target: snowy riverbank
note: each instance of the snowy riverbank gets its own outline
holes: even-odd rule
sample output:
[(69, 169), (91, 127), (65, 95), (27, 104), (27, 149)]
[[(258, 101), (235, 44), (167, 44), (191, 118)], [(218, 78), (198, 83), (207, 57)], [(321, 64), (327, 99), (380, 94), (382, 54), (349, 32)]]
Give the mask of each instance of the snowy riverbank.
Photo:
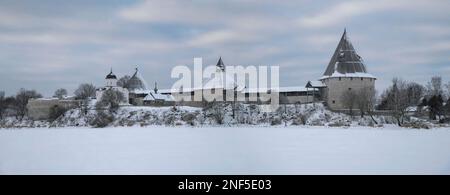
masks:
[[(281, 106), (278, 110), (271, 112), (262, 112), (264, 105), (240, 104), (236, 106), (234, 113), (231, 104), (218, 107), (196, 108), (184, 106), (170, 107), (142, 107), (128, 106), (122, 107), (110, 114), (99, 114), (96, 110), (92, 109), (86, 113), (82, 112), (78, 109), (73, 109), (68, 111), (53, 121), (34, 121), (26, 118), (22, 120), (12, 117), (0, 121), (0, 129), (4, 128), (8, 129), (13, 128), (29, 128), (54, 127), (58, 128), (67, 127), (125, 127), (140, 126), (142, 127), (155, 125), (169, 127), (181, 126), (186, 127), (212, 127), (216, 126), (231, 127), (246, 127), (250, 126), (259, 127), (263, 126), (268, 127), (300, 126), (345, 127), (351, 126), (356, 127), (360, 126), (367, 127), (381, 127), (385, 125), (397, 124), (396, 120), (391, 116), (376, 115), (372, 117), (365, 115), (364, 117), (356, 116), (352, 117), (346, 114), (334, 112), (327, 110), (323, 104), (316, 104), (292, 105)], [(448, 124), (439, 124), (409, 116), (403, 127), (426, 129), (441, 127), (449, 127)]]

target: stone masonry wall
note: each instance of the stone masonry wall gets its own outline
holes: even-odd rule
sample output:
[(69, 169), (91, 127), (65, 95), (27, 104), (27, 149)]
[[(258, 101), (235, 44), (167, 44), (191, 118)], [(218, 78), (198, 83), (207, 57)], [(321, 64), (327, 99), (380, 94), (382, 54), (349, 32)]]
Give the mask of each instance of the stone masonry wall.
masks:
[(45, 120), (49, 119), (50, 113), (50, 109), (55, 106), (58, 106), (67, 109), (75, 108), (75, 107), (79, 106), (80, 102), (81, 101), (75, 100), (70, 100), (48, 99), (30, 99), (27, 105), (28, 115), (28, 116), (34, 120)]
[(323, 81), (327, 87), (325, 90), (325, 94), (324, 97), (327, 104), (330, 109), (335, 110), (342, 110), (346, 109), (342, 102), (343, 102), (342, 97), (346, 91), (351, 90), (357, 91), (363, 88), (370, 88), (375, 89), (375, 78), (348, 77), (341, 77), (339, 80), (339, 77), (334, 77), (332, 78), (328, 78), (323, 80)]

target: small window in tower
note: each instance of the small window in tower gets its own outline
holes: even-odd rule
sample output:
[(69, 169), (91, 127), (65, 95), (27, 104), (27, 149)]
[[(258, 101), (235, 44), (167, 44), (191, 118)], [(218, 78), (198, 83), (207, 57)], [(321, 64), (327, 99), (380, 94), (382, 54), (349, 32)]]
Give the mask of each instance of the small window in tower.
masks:
[(361, 81), (363, 81), (363, 78), (361, 76)]
[(351, 77), (350, 80), (353, 80), (353, 77)]
[(335, 104), (335, 100), (333, 100), (332, 103)]
[(339, 81), (341, 81), (341, 77), (339, 77)]
[(353, 88), (348, 88), (349, 91), (353, 90), (351, 89)]

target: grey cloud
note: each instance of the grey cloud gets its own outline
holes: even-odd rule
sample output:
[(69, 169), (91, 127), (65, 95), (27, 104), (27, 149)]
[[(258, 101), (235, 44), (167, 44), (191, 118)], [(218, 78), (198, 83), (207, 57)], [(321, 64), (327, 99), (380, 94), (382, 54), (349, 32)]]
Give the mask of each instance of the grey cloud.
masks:
[(348, 27), (350, 37), (359, 53), (365, 60), (369, 70), (379, 77), (377, 88), (384, 89), (392, 78), (401, 74), (424, 83), (429, 76), (437, 74), (448, 75), (449, 51), (450, 31), (448, 27), (450, 2), (446, 1), (346, 1), (335, 1), (321, 2), (308, 0), (302, 1), (284, 1), (278, 2), (266, 0), (232, 1), (149, 1), (122, 2), (115, 4), (99, 1), (87, 1), (73, 5), (48, 5), (52, 1), (42, 1), (42, 10), (32, 10), (31, 2), (21, 3), (13, 1), (0, 7), (0, 67), (9, 71), (0, 71), (0, 90), (7, 89), (8, 93), (12, 93), (20, 87), (35, 88), (47, 94), (51, 94), (55, 88), (65, 87), (72, 91), (80, 82), (91, 82), (97, 85), (102, 85), (104, 76), (111, 66), (118, 75), (131, 74), (134, 66), (139, 65), (145, 78), (151, 83), (157, 80), (161, 87), (170, 87), (173, 80), (169, 78), (171, 67), (176, 65), (191, 64), (193, 57), (204, 57), (204, 64), (213, 64), (221, 54), (226, 64), (239, 65), (281, 65), (281, 84), (285, 86), (302, 85), (307, 81), (321, 76), (335, 48), (344, 27)]

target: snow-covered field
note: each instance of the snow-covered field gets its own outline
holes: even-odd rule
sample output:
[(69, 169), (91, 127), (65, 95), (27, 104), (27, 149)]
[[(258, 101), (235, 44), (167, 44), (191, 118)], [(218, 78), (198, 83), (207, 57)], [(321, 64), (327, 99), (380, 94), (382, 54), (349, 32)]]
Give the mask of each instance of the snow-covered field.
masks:
[(344, 128), (309, 127), (293, 126), (287, 128), (277, 127), (205, 127), (199, 128), (150, 126), (145, 128), (135, 127), (106, 128), (102, 129), (82, 128), (0, 130), (0, 174), (450, 174), (450, 128), (427, 130), (402, 129), (394, 126), (379, 129), (358, 127)]

